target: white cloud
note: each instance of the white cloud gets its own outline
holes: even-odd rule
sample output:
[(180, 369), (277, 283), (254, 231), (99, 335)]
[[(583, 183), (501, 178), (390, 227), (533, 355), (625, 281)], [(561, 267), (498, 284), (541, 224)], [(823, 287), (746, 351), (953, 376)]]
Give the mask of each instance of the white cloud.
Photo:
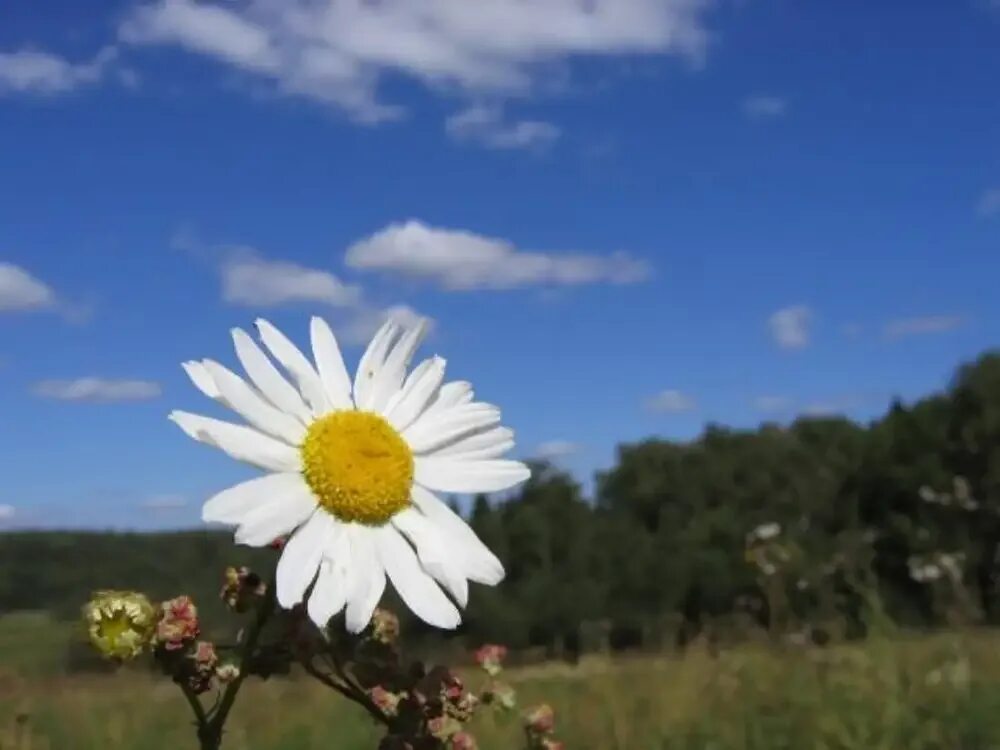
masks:
[(15, 517), (16, 514), (16, 510), (14, 506), (7, 504), (0, 504), (0, 522), (8, 521)]
[(810, 328), (813, 316), (812, 311), (805, 305), (793, 305), (774, 312), (769, 318), (768, 323), (772, 338), (777, 345), (784, 349), (799, 349), (808, 345), (810, 341)]
[(223, 299), (228, 303), (258, 307), (270, 307), (293, 303), (322, 303), (338, 307), (353, 307), (360, 303), (361, 291), (358, 287), (346, 284), (329, 272), (300, 266), (289, 262), (267, 260), (248, 254), (231, 257), (223, 263), (222, 272)]
[(161, 392), (160, 386), (155, 382), (140, 380), (114, 380), (95, 377), (85, 377), (71, 380), (46, 380), (36, 383), (32, 388), (33, 393), (39, 396), (58, 400), (88, 402), (112, 402), (146, 400), (159, 396)]
[(937, 315), (930, 316), (907, 318), (897, 318), (886, 323), (883, 329), (884, 338), (892, 340), (912, 336), (924, 335), (948, 332), (961, 326), (966, 320), (960, 315)]
[(184, 496), (177, 494), (163, 494), (153, 496), (144, 500), (140, 503), (140, 507), (145, 510), (152, 512), (159, 512), (179, 510), (185, 508), (188, 504), (188, 500)]
[(1000, 188), (995, 188), (984, 191), (977, 204), (977, 213), (983, 217), (991, 217), (1000, 215)]
[(743, 100), (742, 107), (745, 116), (754, 120), (765, 120), (778, 118), (786, 114), (788, 106), (787, 100), (780, 97), (768, 95), (754, 95)]
[(764, 395), (755, 398), (753, 401), (753, 406), (756, 411), (773, 414), (773, 413), (785, 411), (791, 407), (793, 402), (789, 397), (777, 395)]
[(552, 440), (541, 443), (537, 446), (534, 452), (536, 458), (547, 460), (554, 460), (566, 457), (574, 454), (579, 451), (579, 445), (573, 442), (564, 440)]
[(377, 330), (386, 320), (391, 319), (404, 326), (411, 327), (419, 320), (423, 319), (427, 323), (429, 331), (434, 329), (435, 323), (432, 319), (419, 313), (409, 306), (403, 305), (398, 305), (383, 309), (362, 307), (356, 310), (350, 319), (335, 329), (338, 339), (348, 344), (366, 344)]
[(50, 287), (22, 268), (10, 263), (0, 262), (0, 312), (40, 310), (53, 307), (56, 303), (56, 295)]
[(50, 95), (69, 92), (83, 86), (97, 83), (103, 78), (117, 55), (115, 47), (105, 47), (88, 62), (73, 63), (56, 55), (26, 48), (15, 52), (0, 53), (0, 96), (7, 94), (35, 94)]
[(677, 390), (667, 389), (646, 400), (645, 406), (648, 411), (664, 413), (676, 413), (692, 411), (696, 408), (696, 404), (693, 398)]
[(120, 26), (120, 38), (129, 44), (172, 44), (274, 82), (279, 90), (333, 104), (364, 120), (374, 121), (399, 115), (398, 108), (380, 103), (377, 90), (385, 74), (404, 75), (431, 87), (455, 89), (466, 94), (528, 94), (551, 65), (573, 57), (668, 53), (697, 62), (704, 57), (708, 35), (702, 19), (709, 0), (535, 0), (513, 3), (508, 0), (437, 0), (433, 2), (342, 0), (251, 0), (241, 3), (159, 0), (136, 7)]
[(418, 221), (412, 220), (403, 223), (395, 223), (352, 245), (346, 253), (346, 265), (356, 269), (390, 272), (430, 281), (450, 290), (505, 289), (534, 285), (577, 285), (604, 282), (623, 284), (641, 281), (649, 276), (648, 265), (623, 253), (616, 253), (606, 257), (580, 254), (559, 254), (522, 251), (506, 240), (478, 235), (468, 231), (430, 227)]
[(459, 141), (478, 143), (493, 149), (516, 149), (539, 150), (550, 146), (560, 136), (560, 128), (548, 122), (532, 120), (506, 121), (502, 107), (498, 105), (475, 104), (448, 117), (445, 123), (445, 129), (449, 136)]

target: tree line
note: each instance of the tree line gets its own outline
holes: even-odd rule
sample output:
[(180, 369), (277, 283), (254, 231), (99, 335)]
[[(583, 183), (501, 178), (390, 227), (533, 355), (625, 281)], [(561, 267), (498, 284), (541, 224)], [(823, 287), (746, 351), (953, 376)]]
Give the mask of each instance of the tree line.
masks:
[[(882, 615), (906, 626), (921, 627), (972, 619), (996, 624), (1000, 613), (1000, 353), (988, 353), (958, 369), (949, 388), (910, 404), (894, 402), (883, 416), (865, 425), (842, 418), (800, 418), (788, 425), (766, 424), (749, 431), (709, 425), (698, 439), (685, 443), (654, 438), (619, 446), (615, 465), (597, 476), (594, 497), (586, 497), (573, 477), (550, 465), (538, 464), (531, 479), (503, 503), (477, 496), (468, 517), (474, 529), (504, 562), (509, 576), (497, 589), (474, 586), (466, 619), (458, 637), (472, 642), (495, 641), (572, 656), (591, 648), (673, 645), (704, 633), (807, 632), (815, 637), (861, 632), (874, 601)], [(235, 547), (230, 534), (213, 530), (164, 533), (17, 532), (0, 535), (0, 611), (41, 608), (70, 619), (95, 587), (137, 588), (159, 598), (186, 592), (195, 596), (210, 622), (221, 618), (218, 590), (224, 566), (241, 562), (265, 570), (273, 552)], [(410, 633), (431, 637), (418, 623), (409, 621)]]

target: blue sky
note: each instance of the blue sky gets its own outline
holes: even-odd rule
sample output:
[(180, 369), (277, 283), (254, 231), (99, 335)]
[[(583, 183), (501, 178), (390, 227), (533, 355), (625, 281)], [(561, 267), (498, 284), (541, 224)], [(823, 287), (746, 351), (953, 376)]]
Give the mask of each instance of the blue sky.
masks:
[(804, 4), (787, 0), (575, 0), (403, 2), (66, 2), (9, 4), (0, 14), (0, 451), (3, 458), (0, 523), (10, 526), (158, 527), (197, 523), (200, 500), (249, 472), (186, 438), (164, 418), (169, 410), (206, 408), (178, 363), (208, 356), (234, 364), (228, 330), (266, 316), (304, 344), (310, 315), (323, 314), (346, 340), (352, 364), (362, 340), (385, 312), (427, 314), (435, 323), (425, 351), (447, 357), (451, 375), (472, 380), (482, 398), (501, 405), (524, 457), (552, 452), (583, 481), (613, 460), (615, 444), (649, 435), (690, 439), (709, 421), (745, 427), (806, 412), (876, 417), (894, 394), (908, 400), (945, 385), (956, 364), (997, 344), (1000, 220), (1000, 5), (986, 1)]

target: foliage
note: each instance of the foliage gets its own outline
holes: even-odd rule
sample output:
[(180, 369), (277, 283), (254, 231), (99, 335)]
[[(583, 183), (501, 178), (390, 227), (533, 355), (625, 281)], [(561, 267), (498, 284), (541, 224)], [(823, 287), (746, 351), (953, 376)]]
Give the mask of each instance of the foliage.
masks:
[[(595, 498), (586, 498), (571, 477), (550, 466), (537, 466), (533, 478), (503, 503), (476, 498), (471, 513), (472, 526), (504, 562), (509, 576), (501, 588), (474, 587), (461, 637), (471, 646), (499, 639), (515, 649), (576, 658), (586, 650), (682, 642), (705, 633), (717, 640), (744, 632), (749, 623), (779, 632), (802, 631), (817, 639), (862, 633), (873, 606), (905, 626), (1000, 619), (997, 578), (1000, 555), (1000, 354), (993, 353), (960, 368), (950, 388), (909, 405), (895, 402), (882, 418), (864, 426), (839, 418), (802, 418), (784, 427), (769, 423), (745, 432), (710, 425), (698, 440), (682, 443), (653, 439), (620, 446), (616, 464), (597, 478)], [(203, 625), (210, 636), (222, 612), (215, 583), (202, 574), (234, 563), (262, 567), (261, 552), (233, 547), (229, 533), (205, 531), (135, 535), (41, 532), (0, 535), (0, 610), (48, 610), (61, 617), (76, 616), (79, 605), (96, 588), (140, 589), (159, 599), (187, 591), (201, 604)], [(782, 532), (768, 553), (777, 554), (777, 566), (747, 547), (749, 532), (774, 522)], [(449, 643), (414, 621), (402, 624), (418, 647), (449, 649)]]

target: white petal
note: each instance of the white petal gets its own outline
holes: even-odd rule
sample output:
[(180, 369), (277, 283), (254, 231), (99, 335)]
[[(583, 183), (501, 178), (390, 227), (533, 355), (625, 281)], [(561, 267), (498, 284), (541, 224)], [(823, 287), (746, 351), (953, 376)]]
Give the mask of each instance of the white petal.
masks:
[(389, 577), (404, 603), (419, 617), (426, 622), (439, 628), (450, 629), (457, 627), (460, 622), (459, 612), (431, 577), (421, 567), (413, 549), (400, 533), (390, 525), (377, 528), (376, 546), (379, 557)]
[(454, 547), (437, 526), (422, 513), (411, 507), (397, 513), (392, 519), (392, 524), (407, 537), (416, 549), (418, 559), (424, 570), (440, 583), (454, 596), (460, 607), (466, 607), (468, 599), (468, 582), (463, 570), (463, 560), (453, 553)]
[(383, 365), (376, 374), (372, 384), (370, 401), (368, 409), (381, 414), (389, 401), (400, 389), (413, 356), (426, 334), (428, 328), (425, 319), (420, 319), (417, 323), (404, 332), (388, 354)]
[(223, 405), (229, 408), (229, 404), (221, 394), (212, 377), (208, 371), (202, 363), (197, 361), (188, 361), (182, 363), (182, 367), (188, 375), (194, 385), (205, 395)]
[(454, 545), (455, 554), (465, 561), (464, 571), (470, 580), (489, 585), (496, 585), (504, 578), (504, 569), (500, 561), (477, 536), (471, 527), (444, 502), (433, 493), (419, 486), (414, 486), (412, 490), (412, 500), (419, 510), (431, 521), (435, 523), (441, 528), (442, 532)]
[(308, 520), (317, 508), (315, 499), (303, 482), (300, 488), (283, 496), (280, 501), (270, 501), (256, 508), (243, 517), (242, 521), (235, 534), (235, 542), (255, 547), (268, 545), (278, 538), (291, 533)]
[(233, 328), (232, 333), (237, 356), (250, 379), (265, 398), (285, 413), (293, 415), (306, 425), (312, 421), (312, 416), (301, 395), (280, 373), (267, 356), (246, 332), (238, 328)]
[(255, 325), (264, 343), (275, 358), (290, 375), (303, 398), (315, 415), (326, 414), (330, 409), (330, 405), (320, 378), (313, 366), (299, 349), (275, 327), (264, 319), (257, 319)]
[(391, 320), (387, 320), (375, 335), (360, 360), (354, 383), (354, 400), (357, 410), (370, 410), (373, 383), (384, 362), (390, 347), (399, 330), (397, 325)]
[(385, 414), (385, 418), (399, 431), (404, 431), (418, 419), (439, 389), (444, 376), (446, 361), (442, 358), (435, 356), (423, 362), (416, 368), (399, 393), (399, 397), (392, 406), (392, 409)]
[(427, 407), (427, 414), (432, 413), (438, 410), (471, 402), (474, 396), (471, 384), (466, 381), (452, 381), (443, 385), (436, 396)]
[(247, 514), (262, 506), (274, 502), (285, 502), (286, 496), (308, 490), (300, 473), (274, 473), (243, 482), (218, 493), (205, 502), (202, 511), (202, 520), (209, 523), (239, 524)]
[(333, 616), (340, 612), (346, 604), (348, 592), (348, 574), (351, 564), (351, 554), (349, 538), (344, 524), (335, 523), (335, 527), (326, 544), (317, 580), (308, 602), (307, 611), (314, 623), (321, 627), (325, 626)]
[(300, 421), (273, 406), (236, 374), (214, 361), (204, 359), (203, 363), (215, 382), (220, 392), (233, 409), (251, 425), (293, 446), (297, 445), (305, 435), (306, 429)]
[(401, 433), (412, 450), (416, 452), (430, 452), (442, 446), (446, 445), (472, 433), (498, 425), (501, 417), (499, 409), (488, 404), (472, 403), (453, 407), (420, 417)]
[(385, 571), (374, 549), (374, 529), (356, 524), (351, 524), (346, 527), (350, 539), (351, 563), (348, 579), (349, 594), (346, 609), (346, 628), (353, 633), (361, 632), (370, 622), (375, 608), (382, 596), (385, 586)]
[(430, 489), (445, 492), (462, 493), (495, 492), (510, 488), (528, 479), (531, 471), (521, 462), (501, 459), (464, 461), (456, 457), (416, 456), (414, 478), (416, 482)]
[(346, 588), (343, 568), (334, 566), (329, 560), (324, 558), (321, 562), (315, 585), (308, 599), (307, 610), (310, 619), (320, 628), (325, 627), (329, 620), (343, 609), (346, 601)]
[(452, 456), (466, 460), (474, 459), (495, 458), (499, 457), (514, 447), (514, 434), (512, 430), (505, 427), (498, 426), (490, 429), (475, 432), (455, 441), (442, 446), (434, 451), (434, 455), (441, 456)]
[(352, 409), (354, 405), (351, 396), (351, 384), (339, 346), (333, 333), (329, 326), (323, 319), (314, 316), (311, 320), (311, 343), (319, 374), (329, 402), (334, 410)]
[(285, 609), (289, 609), (302, 600), (306, 590), (315, 578), (326, 545), (333, 532), (336, 522), (331, 515), (322, 509), (317, 509), (305, 524), (293, 534), (283, 549), (276, 571), (276, 591), (278, 603)]
[(269, 471), (282, 472), (300, 471), (301, 466), (300, 454), (298, 450), (287, 444), (266, 435), (250, 427), (235, 424), (182, 411), (172, 411), (168, 417), (180, 426), (188, 435), (194, 439), (221, 449), (233, 458)]

